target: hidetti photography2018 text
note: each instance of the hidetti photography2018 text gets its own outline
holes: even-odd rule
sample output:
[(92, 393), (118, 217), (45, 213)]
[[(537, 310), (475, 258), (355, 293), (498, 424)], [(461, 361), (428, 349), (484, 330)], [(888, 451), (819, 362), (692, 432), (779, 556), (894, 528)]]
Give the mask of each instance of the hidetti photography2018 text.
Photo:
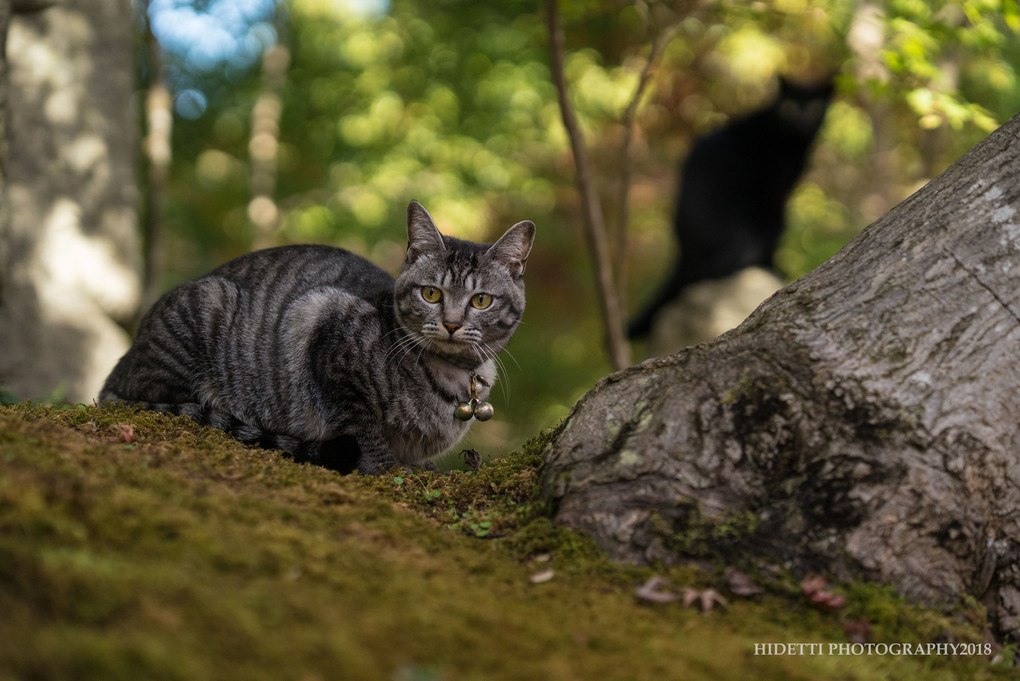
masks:
[(855, 656), (870, 655), (883, 656), (887, 655), (898, 656), (956, 656), (991, 655), (993, 646), (989, 643), (950, 643), (946, 642), (930, 643), (865, 643), (805, 642), (783, 643), (755, 642), (754, 647), (754, 654), (764, 656)]

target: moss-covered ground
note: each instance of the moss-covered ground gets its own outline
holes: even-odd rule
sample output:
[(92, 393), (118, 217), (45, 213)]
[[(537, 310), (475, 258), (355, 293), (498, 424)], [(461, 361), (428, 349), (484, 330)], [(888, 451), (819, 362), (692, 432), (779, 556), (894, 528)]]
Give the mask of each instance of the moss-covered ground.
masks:
[[(994, 656), (813, 655), (756, 656), (755, 643), (800, 642), (847, 643), (846, 622), (867, 620), (873, 642), (985, 641), (982, 615), (977, 607), (946, 615), (905, 604), (883, 588), (844, 585), (847, 605), (839, 610), (822, 610), (808, 601), (793, 581), (751, 599), (727, 592), (720, 570), (687, 567), (631, 568), (609, 563), (584, 537), (552, 526), (534, 497), (541, 470), (540, 440), (509, 457), (485, 463), (478, 471), (358, 477), (293, 463), (277, 453), (251, 449), (185, 419), (127, 410), (0, 406), (0, 679), (181, 679), (363, 680), (558, 679), (639, 681), (643, 679), (1013, 679), (1012, 650), (997, 650)], [(680, 602), (650, 603), (635, 598), (635, 589), (655, 573), (667, 579), (673, 590), (717, 588), (730, 602), (705, 614)]]

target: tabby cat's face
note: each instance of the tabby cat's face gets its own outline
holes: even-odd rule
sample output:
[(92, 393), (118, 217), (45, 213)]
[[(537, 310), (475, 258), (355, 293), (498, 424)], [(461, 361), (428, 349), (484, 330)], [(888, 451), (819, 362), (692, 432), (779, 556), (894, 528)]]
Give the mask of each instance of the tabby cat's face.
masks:
[(415, 201), (408, 208), (408, 248), (407, 259), (396, 282), (395, 294), (396, 314), (400, 323), (416, 341), (416, 345), (465, 367), (477, 365), (494, 356), (506, 346), (521, 320), (525, 305), (523, 273), (535, 232), (533, 223), (526, 221), (513, 226), (493, 245), (471, 243), (440, 235), (427, 212)]

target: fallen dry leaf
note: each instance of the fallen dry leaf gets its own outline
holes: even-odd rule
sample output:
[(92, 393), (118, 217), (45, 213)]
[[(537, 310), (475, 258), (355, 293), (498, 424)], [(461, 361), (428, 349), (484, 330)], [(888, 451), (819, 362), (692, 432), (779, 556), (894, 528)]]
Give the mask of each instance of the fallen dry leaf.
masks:
[(820, 602), (821, 605), (833, 609), (839, 609), (845, 606), (846, 602), (846, 597), (839, 594), (828, 594), (826, 598)]
[(127, 443), (131, 443), (135, 442), (135, 436), (132, 424), (115, 424), (114, 427), (119, 441)]
[(803, 579), (801, 584), (803, 593), (808, 596), (828, 586), (828, 581), (823, 577), (809, 575)]
[(750, 597), (762, 594), (765, 591), (749, 576), (730, 567), (725, 574), (725, 578), (728, 588), (734, 595), (744, 597)]
[(555, 573), (553, 569), (548, 569), (532, 574), (530, 580), (533, 584), (538, 584), (550, 581), (554, 577)]
[(727, 599), (721, 595), (718, 591), (713, 588), (708, 588), (700, 592), (694, 588), (684, 587), (684, 606), (689, 606), (696, 602), (699, 603), (702, 613), (709, 613), (717, 604), (725, 608), (728, 604)]
[(812, 602), (818, 605), (832, 609), (838, 609), (843, 607), (846, 603), (846, 597), (842, 595), (833, 593), (826, 590), (829, 585), (828, 581), (824, 577), (814, 576), (807, 576), (802, 582), (802, 591)]
[(635, 590), (635, 594), (638, 599), (648, 602), (657, 603), (662, 603), (671, 602), (678, 599), (678, 595), (662, 587), (668, 585), (668, 582), (663, 578), (657, 575), (650, 578)]
[(872, 636), (872, 631), (869, 622), (863, 618), (852, 620), (843, 623), (843, 627), (848, 639), (852, 643), (864, 643), (869, 641)]
[(728, 606), (728, 602), (717, 590), (710, 588), (703, 591), (700, 596), (700, 600), (703, 614), (713, 610), (713, 605), (717, 604), (723, 607)]

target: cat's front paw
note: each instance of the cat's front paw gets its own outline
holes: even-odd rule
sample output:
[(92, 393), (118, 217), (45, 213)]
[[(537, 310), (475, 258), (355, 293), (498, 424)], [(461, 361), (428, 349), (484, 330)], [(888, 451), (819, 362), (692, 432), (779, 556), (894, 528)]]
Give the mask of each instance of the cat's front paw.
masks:
[(382, 475), (392, 472), (396, 475), (404, 475), (412, 473), (411, 467), (397, 460), (392, 454), (379, 452), (380, 453), (364, 454), (358, 460), (357, 470), (364, 475)]
[(432, 472), (438, 472), (437, 466), (431, 462), (426, 462), (417, 466), (413, 466), (405, 463), (399, 462), (394, 459), (379, 461), (363, 460), (359, 462), (358, 471), (364, 475), (378, 475), (389, 474), (397, 476), (409, 476), (421, 471)]

